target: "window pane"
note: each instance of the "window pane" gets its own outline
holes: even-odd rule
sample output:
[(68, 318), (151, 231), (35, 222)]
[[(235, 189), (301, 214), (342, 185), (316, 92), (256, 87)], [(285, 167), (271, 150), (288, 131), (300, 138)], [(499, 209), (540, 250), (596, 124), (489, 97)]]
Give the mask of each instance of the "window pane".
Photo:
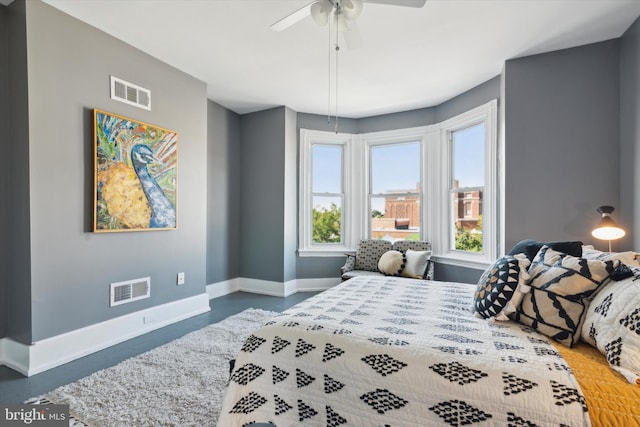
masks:
[(371, 178), (372, 194), (399, 193), (414, 192), (419, 191), (420, 175), (420, 144), (416, 142), (414, 143), (408, 143), (379, 146), (373, 146), (371, 149)]
[(388, 240), (392, 241), (399, 240), (420, 240), (420, 199), (418, 194), (395, 196), (391, 195), (374, 197), (371, 198), (371, 238)]
[(482, 213), (482, 202), (483, 190), (476, 190), (467, 192), (452, 192), (452, 207), (455, 230), (454, 249), (459, 250), (473, 252), (483, 252)]
[(342, 147), (338, 146), (314, 145), (312, 151), (312, 192), (317, 193), (342, 193)]
[(484, 189), (485, 133), (484, 122), (470, 127), (452, 132), (451, 137), (451, 163), (452, 167), (451, 178), (451, 206), (454, 235), (452, 239), (452, 249), (473, 252), (483, 252), (482, 215), (482, 197)]
[(371, 193), (370, 197), (371, 213), (371, 238), (383, 239), (392, 241), (405, 239), (420, 240), (420, 224), (421, 216), (420, 195), (420, 146), (418, 142), (410, 143), (376, 146), (371, 146)]
[(474, 126), (456, 131), (452, 133), (452, 144), (451, 148), (452, 162), (452, 188), (480, 187), (484, 186), (484, 169), (485, 129), (484, 122)]
[(342, 197), (313, 196), (312, 225), (312, 241), (317, 244), (328, 243), (342, 243)]

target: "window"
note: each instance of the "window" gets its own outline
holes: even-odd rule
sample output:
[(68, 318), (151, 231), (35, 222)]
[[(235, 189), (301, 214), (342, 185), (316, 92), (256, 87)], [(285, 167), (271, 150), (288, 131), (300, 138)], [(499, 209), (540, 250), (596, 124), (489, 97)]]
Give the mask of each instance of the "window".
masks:
[(421, 205), (421, 141), (369, 145), (369, 168), (370, 172), (369, 181), (369, 208), (370, 216), (369, 237), (378, 239), (395, 240), (421, 240), (421, 220), (422, 216)]
[(301, 131), (300, 170), (300, 206), (299, 213), (300, 235), (299, 253), (314, 256), (329, 255), (346, 251), (351, 246), (349, 222), (344, 214), (349, 210), (350, 202), (347, 189), (349, 187), (350, 167), (345, 166), (349, 163), (352, 137), (349, 135), (303, 130)]
[(436, 258), (446, 263), (479, 268), (484, 267), (497, 256), (498, 228), (498, 212), (497, 101), (490, 102), (439, 124), (439, 143), (437, 149), (440, 149), (443, 168), (440, 175), (445, 183), (446, 187), (442, 195), (438, 221), (441, 232), (434, 230), (434, 242), (437, 241)]
[(485, 142), (485, 129), (484, 122), (449, 132), (449, 158), (452, 164), (449, 179), (449, 190), (452, 208), (449, 217), (454, 230), (450, 235), (450, 249), (471, 252), (483, 253), (482, 212), (482, 198), (485, 178), (484, 169), (484, 160)]
[(336, 243), (341, 244), (343, 240), (342, 219), (342, 210), (344, 195), (343, 189), (342, 172), (343, 147), (339, 145), (330, 145), (312, 144), (312, 244), (325, 244)]
[(355, 135), (301, 129), (300, 171), (299, 252), (301, 256), (340, 256), (346, 251), (353, 251), (358, 241), (363, 238), (428, 240), (432, 243), (435, 259), (440, 262), (483, 269), (497, 254), (498, 211), (497, 188), (497, 101), (493, 101), (441, 123), (422, 127)]
[(469, 218), (472, 217), (474, 211), (473, 208), (473, 204), (470, 202), (465, 202), (464, 207), (464, 216), (465, 218)]

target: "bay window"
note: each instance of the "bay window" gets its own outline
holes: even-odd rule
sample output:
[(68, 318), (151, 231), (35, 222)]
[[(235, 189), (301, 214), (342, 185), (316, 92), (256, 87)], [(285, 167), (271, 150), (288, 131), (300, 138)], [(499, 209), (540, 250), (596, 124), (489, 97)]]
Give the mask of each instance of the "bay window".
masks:
[(354, 251), (359, 239), (370, 238), (392, 240), (425, 240), (432, 243), (434, 259), (438, 262), (481, 268), (491, 262), (497, 254), (498, 214), (497, 105), (495, 100), (441, 123), (420, 127), (354, 135), (302, 129), (300, 136), (299, 256), (340, 256), (346, 251)]

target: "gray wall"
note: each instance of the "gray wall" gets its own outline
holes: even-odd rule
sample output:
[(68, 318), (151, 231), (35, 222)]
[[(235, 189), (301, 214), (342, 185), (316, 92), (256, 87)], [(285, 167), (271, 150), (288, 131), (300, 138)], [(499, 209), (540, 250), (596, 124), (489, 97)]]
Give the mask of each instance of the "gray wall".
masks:
[(298, 179), (297, 156), (298, 139), (297, 124), (297, 113), (289, 108), (285, 108), (285, 132), (283, 184), (284, 196), (283, 238), (284, 242), (283, 255), (283, 281), (286, 282), (297, 278), (297, 267), (296, 263), (298, 237), (298, 190), (297, 183)]
[(640, 18), (622, 35), (620, 46), (620, 102), (621, 106), (620, 119), (620, 222), (627, 232), (627, 236), (616, 246), (622, 249), (640, 249), (640, 195), (640, 143)]
[[(26, 16), (29, 96), (16, 100), (17, 104), (28, 101), (28, 122), (28, 136), (21, 134), (16, 143), (20, 150), (11, 154), (21, 166), (27, 166), (28, 188), (17, 191), (17, 197), (32, 202), (27, 212), (13, 211), (20, 224), (30, 221), (22, 239), (32, 243), (27, 255), (21, 253), (15, 279), (21, 290), (31, 288), (30, 304), (25, 304), (20, 295), (11, 294), (9, 304), (31, 314), (31, 337), (19, 336), (10, 330), (10, 335), (26, 343), (42, 339), (156, 305), (203, 293), (206, 273), (207, 127), (207, 109), (205, 84), (41, 2), (26, 1)], [(179, 135), (178, 194), (178, 230), (165, 231), (93, 234), (91, 230), (93, 186), (91, 122), (94, 107), (177, 131)], [(152, 111), (148, 112), (109, 99), (109, 75), (114, 75), (152, 90)], [(111, 308), (108, 302), (108, 283), (151, 276), (151, 298)], [(176, 286), (176, 273), (186, 272), (186, 286)], [(24, 147), (28, 147), (30, 155), (28, 165), (22, 161)], [(10, 7), (24, 8), (25, 1), (19, 0)]]
[(207, 255), (206, 259), (207, 265), (206, 283), (210, 284), (225, 281), (239, 276), (240, 268), (240, 219), (240, 182), (241, 176), (240, 167), (240, 116), (209, 100), (207, 112), (208, 143), (207, 162)]
[(240, 258), (241, 262), (240, 273), (241, 277), (281, 282), (284, 280), (284, 226), (285, 196), (284, 173), (285, 169), (286, 107), (280, 107), (241, 116), (240, 207)]
[(441, 104), (436, 107), (436, 122), (441, 122), (456, 116), (488, 102), (494, 99), (500, 98), (501, 82), (501, 76), (499, 75)]
[(32, 342), (32, 290), (30, 286), (31, 276), (30, 208), (31, 204), (29, 190), (30, 181), (29, 170), (29, 129), (28, 122), (29, 108), (28, 99), (27, 38), (25, 2), (15, 2), (8, 8), (9, 46), (9, 141), (9, 157), (8, 162), (9, 177), (8, 182), (10, 193), (8, 198), (10, 207), (8, 239), (6, 243), (8, 252), (7, 297), (7, 335), (26, 343)]
[[(8, 126), (9, 102), (9, 32), (8, 25), (9, 21), (7, 7), (0, 6), (0, 151), (7, 154), (9, 150), (9, 130)], [(3, 202), (0, 208), (0, 338), (7, 335), (7, 310), (6, 306), (8, 281), (7, 280), (9, 249), (8, 244), (10, 211), (8, 202)], [(0, 200), (9, 201), (9, 156), (0, 156)]]
[(606, 203), (619, 208), (619, 80), (619, 40), (613, 40), (595, 44), (507, 61), (505, 67), (505, 182), (505, 234), (507, 250), (521, 239), (530, 238), (541, 240), (580, 240), (605, 249), (606, 243), (591, 238), (590, 232), (598, 221), (597, 207)]

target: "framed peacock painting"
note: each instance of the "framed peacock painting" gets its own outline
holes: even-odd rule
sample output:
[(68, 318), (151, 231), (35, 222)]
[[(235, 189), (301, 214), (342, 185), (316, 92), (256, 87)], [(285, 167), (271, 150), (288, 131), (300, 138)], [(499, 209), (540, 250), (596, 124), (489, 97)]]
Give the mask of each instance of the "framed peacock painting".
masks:
[(94, 158), (94, 232), (114, 232), (177, 229), (177, 184), (178, 136), (176, 132), (151, 125), (94, 108), (93, 115)]

